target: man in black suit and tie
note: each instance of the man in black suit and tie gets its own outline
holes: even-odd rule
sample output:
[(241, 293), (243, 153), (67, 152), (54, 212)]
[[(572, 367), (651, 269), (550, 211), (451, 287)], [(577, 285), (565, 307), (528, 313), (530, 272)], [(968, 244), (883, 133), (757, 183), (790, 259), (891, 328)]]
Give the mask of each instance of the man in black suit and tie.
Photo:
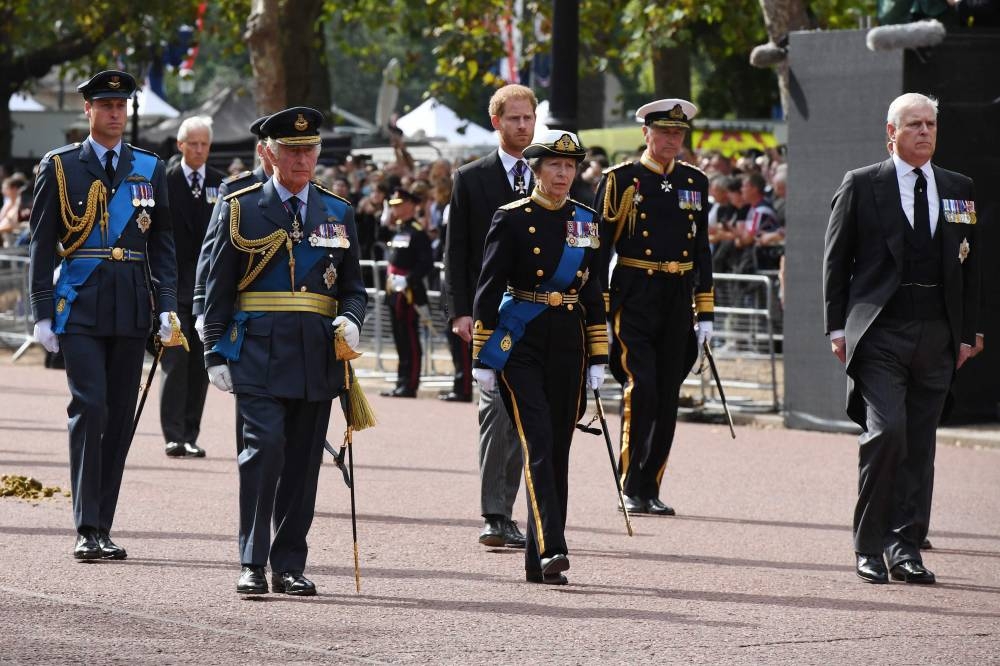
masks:
[[(500, 147), (497, 151), (462, 167), (455, 174), (444, 260), (446, 271), (446, 286), (452, 333), (459, 337), (471, 362), (471, 341), (476, 333), (472, 319), (473, 303), (483, 260), (485, 238), (497, 209), (502, 205), (527, 196), (531, 189), (531, 176), (521, 153), (533, 139), (537, 100), (529, 87), (511, 84), (498, 89), (489, 102), (491, 121), (500, 138)], [(480, 391), (480, 438), (479, 459), (481, 479), (481, 508), (485, 523), (478, 542), (489, 547), (524, 547), (525, 539), (511, 516), (520, 481), (522, 458), (518, 437), (501, 401), (498, 388), (491, 391)]]
[(982, 336), (977, 334), (980, 252), (974, 186), (970, 178), (931, 164), (937, 136), (937, 100), (911, 92), (892, 101), (886, 119), (891, 158), (847, 173), (834, 198), (826, 239), (824, 287), (826, 328), (834, 355), (845, 365), (848, 378), (848, 415), (864, 429), (859, 441), (859, 492), (853, 526), (858, 576), (871, 583), (886, 583), (890, 577), (910, 583), (935, 583), (935, 575), (923, 566), (919, 545), (926, 539), (931, 506), (936, 430), (956, 371), (982, 348)]
[(194, 115), (184, 120), (178, 129), (177, 146), (182, 158), (166, 170), (176, 251), (178, 275), (178, 316), (190, 346), (189, 352), (179, 348), (167, 349), (163, 352), (160, 409), (161, 428), (166, 442), (166, 455), (172, 457), (205, 457), (205, 452), (197, 443), (208, 383), (204, 367), (202, 342), (195, 332), (192, 310), (198, 260), (212, 212), (217, 199), (223, 174), (207, 166), (212, 137), (212, 118)]

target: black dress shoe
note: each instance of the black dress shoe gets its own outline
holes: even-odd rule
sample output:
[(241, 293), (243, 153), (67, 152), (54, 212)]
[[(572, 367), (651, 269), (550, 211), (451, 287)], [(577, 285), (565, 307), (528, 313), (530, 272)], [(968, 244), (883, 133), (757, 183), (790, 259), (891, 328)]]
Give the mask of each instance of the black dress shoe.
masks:
[(647, 501), (647, 509), (648, 513), (656, 515), (675, 516), (675, 510), (671, 507), (665, 504), (657, 498), (654, 498)]
[(504, 547), (505, 539), (506, 518), (500, 517), (490, 516), (485, 518), (485, 525), (479, 536), (479, 543), (485, 546), (492, 547)]
[(185, 456), (184, 444), (179, 442), (168, 442), (166, 445), (165, 452), (168, 457), (181, 457)]
[(237, 591), (239, 594), (258, 595), (269, 593), (264, 567), (252, 566), (243, 565), (237, 585)]
[(933, 548), (932, 544), (929, 539), (925, 537), (919, 546), (920, 550), (929, 550)]
[(461, 402), (468, 403), (472, 401), (472, 398), (471, 394), (467, 395), (457, 393), (452, 391), (453, 392), (444, 393), (439, 395), (438, 399), (448, 402)]
[(544, 576), (553, 576), (569, 569), (571, 565), (566, 554), (556, 554), (540, 560), (541, 570)]
[(415, 398), (417, 394), (415, 390), (410, 389), (403, 387), (398, 387), (390, 391), (384, 391), (380, 392), (380, 395), (386, 397), (394, 397)]
[(526, 571), (526, 582), (550, 585), (568, 585), (568, 580), (566, 576), (560, 573), (549, 575), (542, 574), (542, 571)]
[(891, 568), (890, 573), (893, 580), (902, 581), (909, 584), (934, 584), (936, 581), (935, 575), (924, 567), (921, 563), (914, 560), (907, 560), (896, 565)]
[(271, 580), (271, 587), (273, 592), (278, 593), (282, 593), (295, 596), (312, 596), (316, 594), (316, 588), (313, 582), (304, 577), (301, 572), (285, 572), (281, 573), (272, 573)]
[(98, 532), (97, 537), (97, 541), (101, 551), (101, 559), (112, 560), (123, 560), (127, 558), (126, 550), (113, 542), (110, 537), (108, 532), (103, 530)]
[(640, 513), (647, 513), (648, 511), (647, 502), (638, 498), (626, 495), (623, 496), (625, 509), (629, 514)]
[(195, 457), (200, 458), (205, 457), (206, 454), (205, 450), (192, 443), (185, 442), (183, 445), (183, 455), (186, 457)]
[(503, 534), (504, 545), (509, 548), (525, 548), (526, 543), (526, 539), (524, 535), (519, 529), (515, 521), (508, 519), (504, 522)]
[(85, 560), (97, 560), (103, 558), (101, 548), (98, 542), (96, 533), (92, 532), (78, 535), (73, 553), (74, 559)]
[(856, 573), (859, 577), (867, 582), (877, 584), (883, 584), (888, 582), (888, 575), (882, 555), (873, 555), (857, 553)]

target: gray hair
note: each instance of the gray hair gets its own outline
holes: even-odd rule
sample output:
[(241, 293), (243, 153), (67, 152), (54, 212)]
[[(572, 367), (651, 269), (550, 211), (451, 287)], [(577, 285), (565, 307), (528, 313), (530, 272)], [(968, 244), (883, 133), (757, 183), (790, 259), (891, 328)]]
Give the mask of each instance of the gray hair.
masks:
[(890, 105), (887, 112), (887, 123), (899, 128), (903, 111), (911, 107), (925, 105), (933, 109), (936, 119), (938, 112), (938, 99), (918, 93), (904, 93), (893, 100)]
[[(267, 137), (265, 144), (268, 149), (276, 156), (278, 156), (280, 147), (284, 147), (284, 144), (282, 144), (272, 137)], [(322, 145), (319, 143), (308, 147), (312, 147), (317, 155), (321, 152)]]
[(186, 141), (190, 130), (207, 129), (209, 143), (212, 143), (213, 133), (212, 127), (213, 123), (213, 119), (208, 116), (191, 116), (183, 121), (178, 129), (177, 136), (177, 141), (182, 142)]

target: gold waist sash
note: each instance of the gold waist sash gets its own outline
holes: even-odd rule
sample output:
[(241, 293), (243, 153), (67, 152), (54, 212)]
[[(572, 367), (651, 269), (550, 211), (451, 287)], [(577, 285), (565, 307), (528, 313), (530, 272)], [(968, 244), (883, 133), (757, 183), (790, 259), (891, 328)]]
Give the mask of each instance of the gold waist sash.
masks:
[(275, 292), (251, 291), (239, 293), (239, 306), (242, 311), (287, 312), (310, 312), (329, 317), (335, 317), (337, 313), (338, 303), (336, 299), (321, 294), (306, 292)]

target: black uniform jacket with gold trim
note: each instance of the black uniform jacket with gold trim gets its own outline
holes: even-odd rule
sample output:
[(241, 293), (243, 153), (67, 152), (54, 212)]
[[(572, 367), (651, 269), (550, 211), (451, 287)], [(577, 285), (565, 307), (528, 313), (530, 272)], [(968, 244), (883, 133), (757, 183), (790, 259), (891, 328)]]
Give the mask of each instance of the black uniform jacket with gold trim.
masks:
[[(89, 140), (50, 151), (41, 160), (34, 189), (34, 203), (30, 218), (30, 291), (34, 320), (52, 319), (55, 314), (53, 273), (59, 259), (57, 252), (60, 237), (65, 235), (54, 157), (59, 156), (63, 168), (67, 199), (73, 215), (82, 216), (87, 206), (88, 192), (95, 181), (105, 182), (109, 202), (120, 187), (128, 188), (134, 152), (147, 152), (123, 142), (114, 179), (109, 183), (103, 166), (97, 158)], [(154, 321), (143, 261), (105, 261), (101, 262), (82, 285), (76, 287), (77, 294), (66, 324), (65, 332), (101, 336), (145, 337)], [(149, 182), (155, 203), (152, 207), (132, 206), (132, 213), (114, 247), (146, 253), (155, 291), (158, 312), (176, 311), (177, 305), (176, 293), (177, 271), (164, 164), (158, 158)], [(151, 220), (144, 231), (137, 221), (144, 210)], [(100, 233), (96, 220), (92, 233)]]
[(392, 270), (406, 276), (407, 286), (411, 291), (414, 306), (428, 304), (428, 295), (424, 280), (433, 268), (434, 264), (431, 243), (427, 234), (417, 222), (412, 219), (399, 224), (388, 244), (389, 250), (388, 262)]
[[(335, 398), (344, 388), (344, 364), (335, 359), (333, 318), (313, 312), (265, 312), (246, 320), (246, 332), (238, 360), (229, 362), (235, 392), (314, 401)], [(206, 290), (205, 350), (207, 367), (226, 363), (225, 358), (212, 351), (215, 344), (231, 327), (234, 316), (238, 311), (238, 284), (246, 272), (251, 255), (237, 248), (233, 240), (231, 217), (234, 198), (239, 204), (238, 235), (245, 239), (259, 239), (280, 230), (291, 233), (292, 224), (271, 178), (265, 184), (256, 184), (227, 196), (221, 208), (225, 228), (218, 233), (213, 245)], [(348, 317), (360, 328), (364, 320), (367, 299), (357, 255), (358, 236), (352, 207), (347, 204), (344, 220), (331, 220), (322, 198), (336, 196), (311, 184), (302, 224), (303, 243), (307, 243), (311, 233), (321, 224), (342, 224), (346, 226), (351, 248), (324, 248), (324, 254), (294, 286), (295, 292), (309, 292), (339, 300), (338, 314)], [(260, 275), (269, 270), (289, 272), (289, 254), (283, 242)], [(256, 290), (252, 281), (245, 291)]]
[[(553, 275), (567, 245), (567, 222), (572, 221), (577, 206), (589, 208), (569, 198), (554, 211), (544, 205), (547, 201), (536, 190), (532, 196), (509, 203), (497, 210), (486, 238), (483, 263), (474, 304), (473, 356), (478, 356), (478, 351), (496, 328), (501, 300), (508, 287), (527, 292), (538, 292), (543, 283)], [(608, 360), (608, 342), (603, 303), (598, 282), (593, 279), (599, 257), (598, 249), (584, 248), (584, 257), (571, 283), (562, 290), (563, 294), (578, 295), (579, 303), (572, 308), (579, 311), (586, 324), (588, 359), (589, 365), (606, 364)], [(477, 367), (485, 366), (477, 360)]]
[[(628, 162), (606, 169), (595, 198), (595, 206), (601, 218), (601, 268), (598, 276), (606, 297), (609, 315), (620, 307), (624, 294), (658, 274), (669, 274), (674, 268), (692, 286), (699, 320), (712, 320), (714, 311), (711, 252), (708, 241), (707, 224), (709, 206), (707, 176), (697, 168), (678, 160), (664, 167), (644, 155), (641, 161)], [(623, 266), (621, 258), (660, 263), (660, 269)], [(609, 282), (609, 267), (612, 251), (617, 252), (618, 260), (613, 277)]]

